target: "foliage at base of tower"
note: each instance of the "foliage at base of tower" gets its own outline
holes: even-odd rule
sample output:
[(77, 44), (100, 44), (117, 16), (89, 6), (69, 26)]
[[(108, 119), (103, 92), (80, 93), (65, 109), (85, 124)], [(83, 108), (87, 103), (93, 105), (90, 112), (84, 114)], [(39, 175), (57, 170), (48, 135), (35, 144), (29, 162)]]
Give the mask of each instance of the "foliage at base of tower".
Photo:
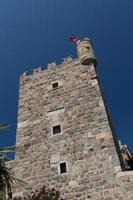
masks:
[(4, 156), (1, 156), (0, 159), (0, 200), (5, 200), (7, 195), (8, 199), (11, 199), (12, 197), (12, 187), (11, 189), (12, 184), (16, 183), (15, 182), (15, 177), (13, 175), (12, 171), (8, 168), (6, 167), (5, 163)]
[(46, 189), (44, 185), (40, 190), (35, 190), (37, 191), (30, 193), (32, 194), (26, 197), (25, 197), (17, 196), (19, 197), (15, 197), (11, 200), (63, 200), (60, 196), (60, 192), (54, 189), (55, 188), (51, 189)]
[[(8, 148), (0, 148), (0, 200), (7, 200), (5, 199), (11, 200), (12, 196), (12, 185), (16, 183), (16, 181), (20, 181), (14, 177), (12, 170), (8, 168), (5, 164), (5, 160), (7, 160), (7, 158), (5, 154), (6, 153), (15, 152), (15, 150), (13, 150), (7, 147)], [(9, 125), (5, 123), (0, 123), (0, 130), (5, 129), (9, 127)], [(22, 182), (21, 180), (20, 182)]]

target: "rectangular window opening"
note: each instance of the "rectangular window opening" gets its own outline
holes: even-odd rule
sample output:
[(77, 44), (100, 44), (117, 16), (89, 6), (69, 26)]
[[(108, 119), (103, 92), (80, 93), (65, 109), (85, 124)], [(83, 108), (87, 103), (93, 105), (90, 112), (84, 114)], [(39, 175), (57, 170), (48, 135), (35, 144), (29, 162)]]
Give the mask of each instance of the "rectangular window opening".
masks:
[(64, 162), (62, 163), (60, 163), (60, 171), (61, 175), (62, 173), (66, 173), (67, 172), (66, 163)]
[(56, 82), (52, 84), (52, 87), (53, 89), (58, 88), (58, 82)]
[(59, 125), (55, 126), (53, 128), (53, 135), (60, 134), (61, 132), (61, 126)]

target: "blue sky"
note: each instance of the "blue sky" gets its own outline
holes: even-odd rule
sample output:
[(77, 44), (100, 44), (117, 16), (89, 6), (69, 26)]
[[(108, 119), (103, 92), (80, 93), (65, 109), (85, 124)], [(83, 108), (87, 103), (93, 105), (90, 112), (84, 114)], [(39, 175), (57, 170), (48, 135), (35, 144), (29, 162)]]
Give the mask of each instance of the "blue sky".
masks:
[(88, 37), (93, 40), (95, 50), (98, 62), (97, 69), (99, 73), (99, 77), (102, 83), (115, 129), (118, 137), (133, 150), (133, 91), (132, 93), (133, 80), (132, 76), (133, 72), (133, 65), (132, 61), (133, 55), (133, 0), (67, 0), (1, 0), (0, 3), (0, 122), (8, 122), (11, 126), (10, 128), (1, 132), (0, 137), (0, 146), (7, 146), (16, 144), (15, 143), (18, 98), (19, 80), (20, 74), (26, 71), (31, 73), (33, 69), (39, 66), (47, 66), (47, 64), (55, 60), (60, 63), (62, 58), (72, 55), (73, 58), (77, 57), (76, 51), (74, 45), (68, 42), (68, 38), (76, 34), (79, 38)]

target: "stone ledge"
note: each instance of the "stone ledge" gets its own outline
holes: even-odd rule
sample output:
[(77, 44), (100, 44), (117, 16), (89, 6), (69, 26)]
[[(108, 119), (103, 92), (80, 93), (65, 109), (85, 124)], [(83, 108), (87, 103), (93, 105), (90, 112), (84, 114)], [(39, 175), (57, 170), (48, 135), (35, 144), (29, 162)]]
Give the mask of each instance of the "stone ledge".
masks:
[(133, 171), (125, 171), (121, 172), (118, 172), (116, 175), (117, 179), (118, 178), (125, 176), (133, 176)]

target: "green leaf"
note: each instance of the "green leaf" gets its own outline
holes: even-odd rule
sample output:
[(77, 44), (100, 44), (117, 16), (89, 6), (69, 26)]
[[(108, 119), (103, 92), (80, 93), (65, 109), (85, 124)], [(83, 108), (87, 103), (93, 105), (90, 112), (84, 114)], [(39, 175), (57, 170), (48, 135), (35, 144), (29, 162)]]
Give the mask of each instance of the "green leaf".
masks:
[(0, 149), (0, 153), (5, 153), (16, 152), (16, 150), (14, 150), (2, 149), (1, 151)]
[(4, 129), (9, 128), (9, 125), (5, 123), (1, 123), (0, 126), (0, 130)]

